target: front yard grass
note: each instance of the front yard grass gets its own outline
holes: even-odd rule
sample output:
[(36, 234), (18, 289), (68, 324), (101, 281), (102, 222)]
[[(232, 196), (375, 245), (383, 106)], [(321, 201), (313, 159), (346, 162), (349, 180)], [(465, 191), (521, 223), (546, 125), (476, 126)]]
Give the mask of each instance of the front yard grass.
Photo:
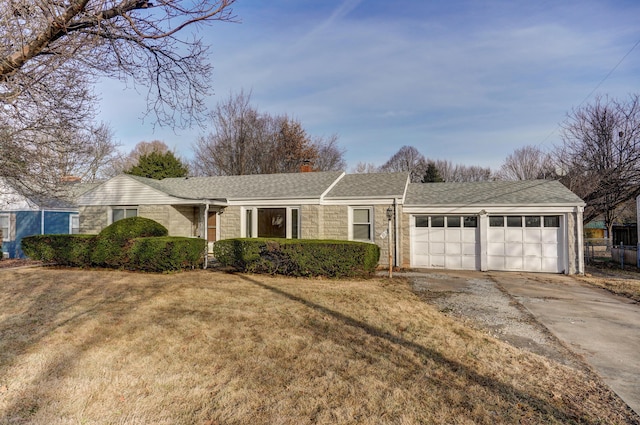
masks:
[(419, 424), (637, 423), (637, 418), (598, 378), (512, 347), (452, 320), (418, 299), (402, 279), (345, 280), (297, 279), (200, 271), (165, 275), (122, 272), (32, 268), (0, 271), (0, 424)]
[(592, 267), (587, 267), (585, 275), (580, 277), (580, 279), (593, 285), (601, 287), (615, 294), (623, 296), (632, 299), (637, 302), (640, 302), (640, 275), (637, 269), (629, 270), (625, 270), (614, 268), (607, 268), (607, 269)]

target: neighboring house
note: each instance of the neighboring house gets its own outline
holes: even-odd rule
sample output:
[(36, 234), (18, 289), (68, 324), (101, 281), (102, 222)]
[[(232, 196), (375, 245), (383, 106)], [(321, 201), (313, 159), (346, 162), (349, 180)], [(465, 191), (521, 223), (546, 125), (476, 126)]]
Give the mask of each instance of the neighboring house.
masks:
[(32, 196), (25, 196), (4, 180), (0, 179), (0, 230), (2, 230), (2, 256), (6, 258), (23, 258), (24, 254), (21, 248), (21, 242), (24, 237), (40, 234), (62, 234), (77, 233), (79, 229), (79, 215), (76, 207), (70, 202), (55, 198), (48, 198)]
[(156, 220), (168, 228), (170, 235), (206, 238), (212, 245), (216, 240), (240, 237), (273, 237), (354, 240), (376, 243), (381, 247), (380, 265), (388, 266), (389, 250), (387, 209), (393, 213), (391, 238), (394, 265), (407, 268), (436, 268), (582, 273), (584, 269), (582, 253), (582, 214), (584, 202), (558, 182), (546, 181), (455, 183), (410, 183), (408, 173), (374, 174), (346, 174), (342, 172), (311, 172), (287, 174), (175, 178), (156, 180), (120, 174), (78, 197), (81, 233), (96, 233), (119, 218), (142, 216)]

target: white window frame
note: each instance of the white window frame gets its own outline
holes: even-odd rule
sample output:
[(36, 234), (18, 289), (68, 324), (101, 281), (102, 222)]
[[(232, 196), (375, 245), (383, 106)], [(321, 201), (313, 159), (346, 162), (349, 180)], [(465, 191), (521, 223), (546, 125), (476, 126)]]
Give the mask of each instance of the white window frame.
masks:
[(139, 213), (138, 206), (117, 206), (115, 207), (111, 207), (109, 211), (109, 215), (108, 220), (109, 224), (112, 224), (114, 222), (113, 217), (113, 212), (116, 210), (124, 210), (125, 212), (125, 217), (123, 218), (128, 218), (126, 215), (126, 210), (135, 210), (136, 212), (136, 216), (139, 216)]
[[(11, 238), (11, 219), (10, 214), (0, 214), (0, 218), (6, 218), (6, 220), (7, 226), (2, 228), (3, 229), (2, 236), (2, 240), (3, 242), (7, 242), (11, 241), (10, 236)], [(6, 229), (6, 232), (3, 230)]]
[[(69, 219), (69, 234), (78, 234), (80, 233), (80, 229), (79, 214), (70, 214)], [(74, 221), (76, 221), (78, 226), (74, 226)], [(74, 233), (73, 229), (77, 229), (77, 233)]]
[[(298, 213), (297, 221), (298, 235), (298, 239), (302, 239), (301, 231), (302, 215), (300, 206), (278, 206), (271, 205), (265, 206), (246, 207), (242, 208), (241, 231), (241, 237), (245, 238), (248, 237), (258, 238), (258, 209), (286, 209), (286, 239), (292, 239), (292, 211), (297, 209)], [(251, 229), (247, 229), (247, 212), (250, 212), (251, 216)]]
[[(374, 210), (373, 206), (349, 206), (348, 225), (349, 227), (348, 232), (349, 240), (359, 241), (364, 242), (374, 242), (374, 237), (375, 233), (374, 228), (375, 219), (374, 214)], [(355, 239), (354, 234), (354, 224), (369, 224), (369, 239)], [(369, 223), (356, 223), (354, 219), (354, 212), (357, 210), (369, 210)]]

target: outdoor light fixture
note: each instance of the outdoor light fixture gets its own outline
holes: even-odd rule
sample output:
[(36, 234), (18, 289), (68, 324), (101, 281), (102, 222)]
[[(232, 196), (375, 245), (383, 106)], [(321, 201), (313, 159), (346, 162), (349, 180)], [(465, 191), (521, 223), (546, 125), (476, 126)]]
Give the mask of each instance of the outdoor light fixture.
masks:
[(391, 221), (393, 217), (393, 208), (390, 206), (389, 206), (386, 211), (386, 215), (388, 220)]

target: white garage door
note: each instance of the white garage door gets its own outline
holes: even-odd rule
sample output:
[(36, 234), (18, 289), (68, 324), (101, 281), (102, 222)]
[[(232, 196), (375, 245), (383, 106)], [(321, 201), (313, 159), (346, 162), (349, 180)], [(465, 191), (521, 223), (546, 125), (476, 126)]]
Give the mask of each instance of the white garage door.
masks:
[(411, 261), (412, 267), (437, 268), (475, 270), (479, 270), (480, 266), (479, 257), (478, 218), (474, 216), (438, 216), (416, 215), (411, 227), (411, 234), (412, 248)]
[(558, 273), (563, 272), (562, 243), (561, 221), (559, 216), (489, 216), (489, 223), (487, 251), (488, 270), (547, 272)]

